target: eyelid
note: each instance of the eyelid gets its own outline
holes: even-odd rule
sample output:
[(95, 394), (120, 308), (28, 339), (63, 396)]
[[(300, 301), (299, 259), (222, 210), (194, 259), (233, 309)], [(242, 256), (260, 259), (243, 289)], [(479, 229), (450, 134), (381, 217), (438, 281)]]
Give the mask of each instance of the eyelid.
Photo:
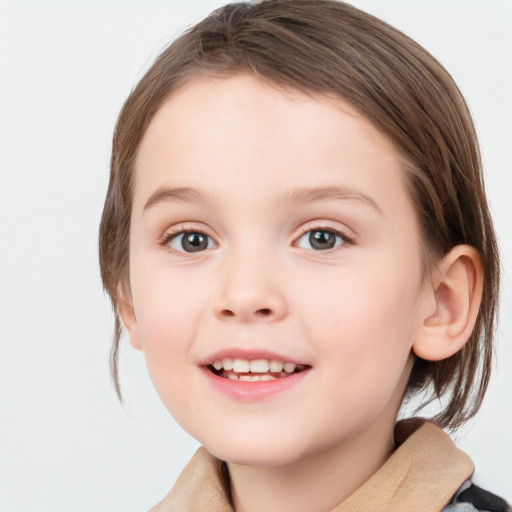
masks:
[[(187, 233), (199, 233), (205, 235), (213, 241), (214, 247), (218, 247), (219, 245), (214, 234), (212, 234), (210, 229), (208, 229), (204, 226), (198, 226), (191, 223), (184, 223), (167, 228), (159, 240), (157, 245), (166, 247), (175, 254), (182, 255), (196, 254), (192, 251), (191, 253), (179, 251), (170, 247), (169, 243), (180, 235)], [(206, 251), (198, 251), (198, 253), (202, 253)]]
[[(340, 236), (344, 241), (344, 243), (331, 249), (327, 249), (322, 251), (315, 251), (311, 249), (312, 252), (327, 254), (339, 250), (348, 245), (353, 245), (355, 240), (355, 234), (348, 228), (343, 228), (337, 223), (333, 221), (323, 220), (313, 220), (315, 221), (310, 221), (300, 227), (298, 234), (294, 236), (292, 245), (296, 247), (299, 240), (306, 234), (312, 231), (326, 231), (334, 233), (336, 236)], [(346, 234), (348, 230), (350, 234)]]
[(337, 222), (326, 220), (321, 220), (317, 220), (309, 221), (304, 224), (300, 226), (298, 234), (293, 237), (295, 241), (308, 232), (316, 230), (321, 231), (330, 231), (338, 235), (343, 237), (347, 242), (352, 243), (356, 240), (356, 234), (352, 230), (347, 227), (342, 226)]
[[(175, 250), (168, 245), (173, 239), (184, 233), (199, 233), (203, 234), (212, 240), (215, 248), (219, 246), (218, 238), (216, 234), (212, 233), (212, 230), (201, 223), (197, 224), (192, 222), (185, 222), (166, 229), (158, 241), (158, 246), (164, 246), (174, 253), (181, 255), (189, 255), (194, 253), (183, 252)], [(306, 234), (312, 231), (328, 231), (343, 238), (345, 242), (342, 246), (353, 244), (356, 237), (352, 230), (346, 227), (340, 227), (339, 223), (332, 221), (322, 219), (309, 221), (299, 227), (299, 232), (293, 236), (292, 245), (296, 246), (297, 242)], [(340, 248), (339, 246), (332, 249), (323, 251), (314, 251), (328, 253)], [(203, 251), (197, 251), (202, 253)]]

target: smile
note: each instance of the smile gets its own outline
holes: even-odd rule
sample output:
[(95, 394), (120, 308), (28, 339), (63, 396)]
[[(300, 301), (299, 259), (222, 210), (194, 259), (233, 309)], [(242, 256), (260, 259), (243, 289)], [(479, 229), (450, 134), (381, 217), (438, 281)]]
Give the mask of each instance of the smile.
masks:
[(231, 380), (236, 381), (255, 382), (268, 381), (290, 377), (292, 375), (303, 371), (309, 367), (305, 365), (298, 365), (292, 362), (288, 362), (271, 359), (256, 359), (252, 360), (226, 357), (226, 358), (216, 360), (207, 367), (212, 373), (220, 377)]

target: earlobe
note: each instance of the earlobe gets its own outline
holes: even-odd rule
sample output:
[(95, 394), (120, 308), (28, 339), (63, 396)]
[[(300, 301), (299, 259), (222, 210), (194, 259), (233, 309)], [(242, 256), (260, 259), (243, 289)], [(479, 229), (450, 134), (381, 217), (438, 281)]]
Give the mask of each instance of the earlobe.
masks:
[(473, 330), (477, 318), (481, 300), (483, 287), (483, 269), (480, 255), (476, 249), (467, 245), (459, 245), (452, 249), (439, 263), (433, 272), (431, 287), (427, 293), (432, 294), (435, 305), (435, 310), (426, 314), (419, 328), (412, 347), (415, 354), (423, 359), (434, 361), (445, 359), (459, 351), (468, 340)]
[(127, 293), (123, 286), (120, 286), (118, 296), (119, 300), (117, 308), (120, 316), (129, 338), (131, 346), (138, 350), (142, 350), (142, 345), (140, 339), (139, 331), (137, 322), (130, 293)]

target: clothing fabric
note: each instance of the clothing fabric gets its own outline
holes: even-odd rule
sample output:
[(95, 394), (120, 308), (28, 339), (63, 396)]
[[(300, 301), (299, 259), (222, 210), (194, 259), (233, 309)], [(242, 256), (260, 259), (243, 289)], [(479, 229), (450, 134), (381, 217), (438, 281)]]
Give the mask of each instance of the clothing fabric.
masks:
[(493, 494), (471, 483), (471, 481), (466, 481), (459, 489), (448, 506), (443, 509), (443, 512), (477, 512), (481, 511), (488, 512), (510, 512), (510, 508), (504, 500)]
[[(470, 480), (474, 467), (470, 458), (453, 444), (449, 436), (436, 424), (417, 420), (408, 420), (398, 423), (395, 432), (396, 449), (383, 466), (355, 492), (330, 512), (512, 512), (506, 502), (472, 484)], [(205, 448), (199, 448), (176, 482), (175, 486), (159, 505), (149, 512), (234, 512), (229, 497), (229, 477), (225, 464), (211, 455)]]

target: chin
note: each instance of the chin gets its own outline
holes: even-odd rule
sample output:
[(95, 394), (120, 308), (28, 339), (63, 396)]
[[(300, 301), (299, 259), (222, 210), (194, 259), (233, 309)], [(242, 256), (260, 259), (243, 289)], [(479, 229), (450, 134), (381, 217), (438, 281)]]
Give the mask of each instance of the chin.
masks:
[(287, 442), (288, 446), (279, 445), (275, 441), (270, 443), (267, 441), (258, 442), (245, 440), (241, 441), (231, 439), (222, 444), (218, 442), (208, 443), (204, 443), (204, 446), (216, 457), (228, 463), (239, 465), (263, 467), (276, 467), (288, 465), (300, 458), (298, 451), (297, 446)]

